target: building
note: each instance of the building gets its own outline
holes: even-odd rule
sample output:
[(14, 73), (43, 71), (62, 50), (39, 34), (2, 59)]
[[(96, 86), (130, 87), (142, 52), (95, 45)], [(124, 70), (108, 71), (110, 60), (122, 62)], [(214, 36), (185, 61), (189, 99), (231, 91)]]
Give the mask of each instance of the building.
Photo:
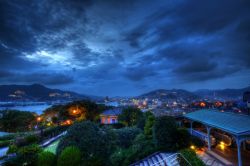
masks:
[(250, 102), (250, 91), (246, 91), (248, 92), (244, 92), (243, 97), (243, 101), (246, 102)]
[[(184, 118), (189, 120), (190, 124), (190, 133), (193, 135), (196, 131), (198, 131), (193, 128), (193, 122), (201, 124), (205, 127), (207, 135), (205, 139), (208, 141), (208, 151), (209, 151), (213, 150), (211, 146), (211, 140), (207, 138), (211, 138), (213, 130), (219, 130), (226, 133), (232, 138), (235, 143), (236, 147), (238, 162), (238, 166), (241, 166), (246, 164), (246, 160), (244, 164), (242, 163), (242, 159), (241, 152), (242, 154), (242, 149), (241, 147), (250, 140), (250, 116), (226, 112), (222, 112), (213, 110), (200, 110), (195, 112), (189, 113), (184, 115)], [(233, 159), (231, 158), (236, 158), (236, 156), (232, 157), (229, 158)], [(227, 149), (228, 153), (231, 149)], [(223, 143), (223, 149), (225, 143)], [(230, 148), (232, 147), (227, 147)], [(247, 163), (249, 162), (248, 160)]]
[(247, 107), (250, 108), (250, 91), (246, 91), (248, 92), (244, 92), (243, 97), (243, 102), (246, 102), (247, 103)]
[(100, 116), (101, 124), (114, 124), (118, 123), (118, 117), (121, 113), (122, 111), (118, 109), (114, 110), (107, 110), (103, 112)]

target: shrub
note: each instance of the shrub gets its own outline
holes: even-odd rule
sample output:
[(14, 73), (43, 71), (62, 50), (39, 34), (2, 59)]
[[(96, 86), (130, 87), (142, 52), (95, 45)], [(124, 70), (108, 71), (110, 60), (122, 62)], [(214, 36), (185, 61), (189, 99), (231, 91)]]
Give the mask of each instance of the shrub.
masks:
[(71, 166), (69, 165), (75, 166), (79, 166), (81, 163), (81, 154), (80, 150), (77, 147), (71, 146), (70, 147), (66, 147), (59, 156), (58, 158), (58, 162), (57, 165), (60, 166)]
[(36, 165), (38, 156), (38, 152), (39, 153), (43, 150), (38, 146), (40, 145), (34, 144), (31, 145), (22, 147), (18, 149), (17, 154), (18, 160), (17, 158), (18, 163), (25, 165)]
[[(201, 159), (199, 158), (198, 157), (195, 152), (196, 151), (194, 151), (190, 149), (183, 149), (185, 150), (181, 150), (180, 152), (187, 161), (193, 166), (205, 166), (205, 165)], [(180, 162), (180, 165), (185, 165), (187, 164), (183, 164), (187, 162), (183, 159), (182, 159), (178, 162)]]
[(62, 139), (59, 143), (58, 147), (57, 148), (57, 154), (60, 154), (63, 149), (69, 146), (75, 146), (79, 148), (81, 150), (82, 154), (82, 158), (85, 165), (108, 165), (107, 159), (113, 151), (115, 147), (115, 134), (112, 130), (104, 128), (100, 128), (95, 124), (91, 122), (87, 121), (75, 124), (69, 128), (67, 133)]
[(137, 128), (133, 128), (125, 127), (127, 128), (123, 128), (115, 130), (115, 132), (117, 135), (117, 143), (119, 147), (124, 148), (128, 148), (131, 144), (132, 146), (132, 143), (136, 136), (141, 133), (141, 130)]
[(0, 148), (3, 147), (5, 147), (9, 145), (12, 141), (10, 140), (3, 140), (5, 141), (0, 141)]
[(178, 150), (188, 148), (190, 145), (191, 140), (191, 136), (189, 132), (188, 133), (187, 129), (183, 128), (178, 128), (177, 133), (176, 139), (177, 145), (177, 149), (180, 149)]
[(39, 139), (38, 136), (34, 135), (29, 135), (25, 137), (25, 142), (28, 144), (38, 143)]
[(53, 153), (46, 151), (42, 151), (44, 152), (39, 153), (38, 158), (38, 164), (36, 165), (41, 166), (55, 166), (56, 164), (56, 157)]
[(110, 158), (112, 165), (117, 166), (126, 166), (131, 164), (146, 157), (151, 154), (157, 151), (156, 147), (154, 145), (151, 140), (147, 140), (144, 134), (139, 134), (132, 143), (134, 144), (127, 149), (119, 149), (114, 152), (111, 156)]
[(110, 158), (111, 162), (112, 165), (115, 166), (122, 166), (123, 164), (123, 163), (128, 155), (128, 154), (126, 149), (122, 149), (120, 148), (118, 149), (112, 154)]
[(144, 133), (147, 137), (151, 139), (153, 134), (153, 126), (155, 122), (155, 117), (152, 115), (148, 115), (146, 121), (144, 129)]
[(29, 127), (31, 123), (35, 121), (35, 117), (33, 114), (33, 113), (26, 111), (8, 110), (3, 110), (5, 111), (0, 111), (2, 115), (2, 117), (0, 120), (0, 127), (1, 131), (12, 132), (25, 131), (29, 130)]
[(163, 116), (158, 118), (157, 118), (153, 127), (153, 139), (155, 143), (155, 144), (160, 150), (171, 151), (175, 151), (177, 146), (176, 138), (178, 134), (177, 127), (177, 126), (173, 117)]
[(12, 145), (10, 145), (8, 150), (7, 153), (8, 154), (17, 153), (18, 149), (18, 147), (14, 144)]

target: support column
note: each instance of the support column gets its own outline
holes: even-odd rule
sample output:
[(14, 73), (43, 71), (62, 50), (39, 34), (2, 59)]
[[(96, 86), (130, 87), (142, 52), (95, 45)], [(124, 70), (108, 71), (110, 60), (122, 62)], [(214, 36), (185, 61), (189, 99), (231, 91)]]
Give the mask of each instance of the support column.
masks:
[(190, 132), (192, 136), (193, 134), (193, 121), (191, 121), (190, 124)]
[(206, 125), (207, 131), (207, 137), (208, 141), (207, 139), (208, 143), (208, 149), (210, 152), (211, 148), (211, 142), (210, 135), (211, 127), (207, 126)]
[(239, 138), (236, 137), (237, 150), (238, 156), (238, 166), (242, 166), (242, 162), (241, 153), (241, 140), (240, 142)]

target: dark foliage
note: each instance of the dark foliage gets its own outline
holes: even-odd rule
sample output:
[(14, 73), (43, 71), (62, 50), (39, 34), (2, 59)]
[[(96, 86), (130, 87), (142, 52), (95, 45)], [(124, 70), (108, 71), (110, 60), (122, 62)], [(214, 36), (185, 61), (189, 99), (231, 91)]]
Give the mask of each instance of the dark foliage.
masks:
[(187, 161), (193, 166), (205, 166), (205, 165), (201, 159), (199, 158), (198, 157), (195, 152), (196, 151), (194, 151), (190, 149), (183, 149), (185, 150), (181, 150), (180, 153), (182, 154), (185, 159), (181, 158), (179, 162), (180, 162), (180, 165), (187, 165)]
[(69, 146), (74, 146), (78, 147), (81, 151), (82, 155), (82, 161), (84, 165), (107, 165), (108, 163), (107, 159), (115, 148), (115, 144), (116, 140), (115, 134), (112, 130), (104, 128), (100, 128), (95, 124), (91, 122), (87, 121), (79, 123), (78, 123), (70, 127), (67, 134), (60, 142), (57, 149), (57, 154), (61, 154), (62, 150)]
[(17, 166), (21, 166), (25, 165), (28, 166), (32, 166), (37, 165), (38, 154), (43, 150), (36, 144), (31, 144), (33, 145), (26, 146), (19, 148), (13, 147), (12, 152), (15, 152), (17, 155), (17, 157), (12, 160), (7, 162), (6, 165)]
[(0, 120), (0, 128), (2, 131), (11, 132), (25, 131), (29, 130), (30, 125), (35, 121), (35, 117), (32, 112), (23, 111), (10, 110), (6, 111), (1, 111), (2, 117)]
[[(49, 108), (44, 111), (44, 115), (46, 116), (49, 115), (58, 115), (58, 117), (57, 118), (53, 117), (53, 121), (54, 123), (58, 123), (61, 121), (63, 121), (69, 119), (75, 120), (75, 119), (95, 121), (99, 121), (99, 116), (104, 110), (108, 108), (104, 105), (100, 104), (95, 104), (97, 103), (87, 100), (84, 100), (80, 101), (76, 101), (69, 103), (65, 105), (56, 105)], [(81, 113), (77, 116), (70, 114), (70, 113), (69, 109), (77, 107), (80, 111), (81, 109)]]
[(115, 132), (117, 135), (117, 145), (122, 148), (127, 148), (132, 145), (133, 141), (138, 134), (142, 132), (139, 128), (132, 128), (127, 127), (123, 128), (115, 130)]
[(177, 126), (173, 117), (164, 116), (156, 119), (155, 122), (153, 129), (153, 137), (155, 144), (160, 150), (169, 151), (175, 151), (176, 149), (177, 141), (176, 143), (176, 138), (178, 134)]
[(145, 135), (143, 134), (139, 134), (133, 142), (132, 146), (126, 149), (122, 149), (120, 148), (115, 151), (111, 156), (110, 158), (112, 165), (117, 166), (126, 166), (131, 164), (146, 157), (151, 154), (157, 151), (156, 147), (154, 145), (151, 140), (146, 139)]
[(127, 126), (133, 126), (138, 125), (138, 124), (143, 117), (143, 113), (140, 110), (140, 109), (132, 107), (127, 107), (129, 108), (125, 108), (122, 112), (122, 114), (120, 114), (118, 118), (120, 122), (124, 123)]
[(79, 148), (72, 146), (68, 147), (66, 147), (59, 156), (58, 158), (57, 165), (58, 166), (80, 166), (81, 162), (81, 153), (79, 149)]
[(55, 166), (56, 164), (56, 157), (53, 153), (46, 151), (42, 151), (44, 152), (39, 153), (38, 157), (38, 161), (37, 165), (40, 166)]

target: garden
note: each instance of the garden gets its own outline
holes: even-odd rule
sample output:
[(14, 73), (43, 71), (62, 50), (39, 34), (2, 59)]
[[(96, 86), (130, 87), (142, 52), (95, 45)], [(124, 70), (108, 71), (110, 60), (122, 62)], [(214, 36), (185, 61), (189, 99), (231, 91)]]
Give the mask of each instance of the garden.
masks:
[(5, 163), (5, 165), (19, 166), (23, 165), (54, 166), (66, 166), (70, 165), (79, 166), (103, 166), (107, 165), (122, 166), (127, 166), (156, 152), (180, 152), (190, 161), (193, 166), (200, 166), (204, 165), (200, 159), (196, 155), (194, 151), (189, 148), (191, 144), (195, 144), (199, 145), (200, 142), (190, 136), (187, 130), (182, 128), (178, 127), (174, 118), (166, 116), (156, 117), (150, 112), (142, 112), (136, 108), (130, 107), (124, 109), (119, 117), (120, 125), (101, 125), (95, 121), (99, 115), (88, 120), (77, 121), (67, 129), (67, 134), (47, 147), (43, 148), (38, 145), (37, 139), (31, 136), (27, 139), (30, 144), (17, 145), (15, 144), (10, 146), (8, 154), (16, 154), (15, 158)]

